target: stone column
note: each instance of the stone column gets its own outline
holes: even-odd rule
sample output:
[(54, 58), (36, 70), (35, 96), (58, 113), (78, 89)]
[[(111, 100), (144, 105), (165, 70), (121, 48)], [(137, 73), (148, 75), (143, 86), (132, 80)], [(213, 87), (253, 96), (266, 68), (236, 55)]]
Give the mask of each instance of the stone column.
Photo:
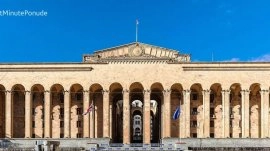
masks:
[(143, 118), (144, 118), (143, 121), (143, 143), (148, 144), (150, 144), (151, 131), (150, 126), (151, 122), (150, 113), (150, 90), (145, 90), (144, 93), (144, 97)]
[[(85, 115), (83, 115), (83, 137), (85, 138), (89, 138), (89, 115), (91, 113), (89, 113)], [(89, 93), (88, 91), (84, 91), (83, 107), (83, 113), (86, 112), (89, 107)]]
[[(179, 136), (180, 138), (184, 138), (186, 136), (185, 132), (186, 134), (185, 130), (186, 132), (186, 119), (185, 121), (186, 117), (185, 118), (186, 114), (186, 111), (184, 103), (185, 98), (184, 91), (181, 91), (182, 95), (182, 99), (181, 96), (178, 96), (180, 109), (181, 113), (180, 111), (179, 124)], [(170, 118), (172, 118), (172, 114), (170, 114)]]
[(12, 97), (12, 92), (10, 91), (6, 91), (5, 110), (6, 110), (5, 113), (6, 113), (5, 116), (6, 120), (4, 121), (6, 121), (5, 126), (5, 137), (7, 138), (11, 138), (13, 137), (12, 132), (12, 120), (13, 118), (12, 113), (13, 107), (12, 109), (13, 102), (12, 98), (11, 95)]
[(31, 117), (32, 113), (31, 115), (32, 109), (31, 93), (30, 91), (26, 91), (25, 94), (25, 138), (31, 138), (32, 130), (32, 115)]
[(268, 127), (269, 123), (268, 125), (269, 119), (268, 120), (269, 116), (268, 118), (269, 110), (269, 90), (262, 90), (261, 92), (260, 90), (261, 96), (261, 138), (265, 138), (268, 137)]
[(185, 124), (186, 122), (185, 126), (186, 126), (185, 128), (185, 133), (186, 131), (185, 136), (187, 138), (191, 137), (190, 136), (190, 92), (192, 91), (188, 90), (184, 90), (183, 92), (184, 96), (184, 100), (185, 112)]
[(51, 104), (50, 93), (49, 91), (45, 91), (44, 94), (44, 112), (45, 110), (44, 114), (46, 114), (42, 116), (46, 117), (43, 119), (45, 120), (44, 123), (44, 130), (45, 132), (44, 137), (46, 138), (50, 138), (51, 136)]
[(249, 137), (249, 122), (250, 118), (249, 115), (250, 117), (249, 104), (249, 92), (251, 91), (247, 90), (241, 90), (241, 94), (242, 98), (241, 102), (242, 110), (242, 114), (241, 118), (242, 122), (242, 138), (246, 138)]
[(131, 104), (130, 103), (129, 92), (130, 91), (127, 90), (123, 91), (123, 143), (126, 144), (130, 144), (130, 108)]
[(204, 118), (203, 116), (204, 122), (203, 124), (204, 128), (204, 138), (206, 138), (210, 137), (210, 90), (203, 90), (203, 108)]
[(69, 91), (65, 90), (67, 91), (63, 92), (64, 94), (64, 137), (66, 138), (70, 138), (70, 95)]
[(162, 132), (163, 130), (163, 138), (168, 137), (170, 137), (171, 131), (171, 118), (173, 117), (170, 117), (171, 110), (170, 106), (171, 108), (171, 94), (170, 96), (171, 90), (167, 89), (169, 90), (165, 90), (163, 91), (164, 99), (163, 115), (162, 117), (163, 121)]
[(223, 99), (222, 101), (222, 105), (223, 109), (222, 107), (223, 121), (223, 138), (226, 138), (230, 136), (230, 99), (229, 101), (230, 97), (230, 90), (222, 90)]
[(110, 120), (109, 117), (110, 119), (109, 112), (109, 92), (108, 90), (104, 90), (103, 93), (103, 137), (108, 137), (110, 136), (109, 132), (110, 134), (110, 129), (109, 124)]
[(89, 113), (90, 115), (89, 114), (90, 118), (90, 138), (94, 138), (95, 136), (95, 127), (94, 129), (95, 121), (94, 123), (95, 109), (94, 98), (92, 98), (93, 94), (92, 96), (90, 92), (89, 91), (90, 95), (90, 99), (89, 97), (90, 102), (93, 106), (93, 108), (91, 112)]

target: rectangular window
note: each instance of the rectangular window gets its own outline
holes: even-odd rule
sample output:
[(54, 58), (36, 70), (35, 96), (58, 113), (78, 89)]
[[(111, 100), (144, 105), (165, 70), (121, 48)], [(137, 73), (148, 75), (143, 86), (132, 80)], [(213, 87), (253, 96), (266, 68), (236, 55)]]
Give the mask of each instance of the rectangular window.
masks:
[(214, 108), (210, 108), (210, 115), (214, 115), (215, 113), (215, 109)]
[(77, 121), (77, 128), (80, 128), (81, 126), (81, 121)]
[(76, 100), (79, 101), (83, 100), (83, 93), (79, 92), (80, 93), (76, 93)]
[(197, 138), (197, 133), (193, 133), (192, 136), (193, 138)]
[(82, 108), (77, 108), (77, 115), (82, 115)]
[(64, 121), (60, 121), (60, 128), (63, 128), (64, 126)]
[(64, 134), (62, 133), (60, 133), (60, 138), (64, 138)]
[(229, 111), (231, 115), (232, 113), (233, 115), (233, 110), (231, 106)]
[(82, 136), (82, 134), (81, 133), (77, 133), (77, 138), (81, 138)]
[(60, 114), (63, 115), (64, 113), (64, 108), (60, 108)]
[(191, 95), (192, 99), (193, 100), (198, 100), (198, 94), (196, 93), (192, 93), (192, 97)]
[(32, 121), (32, 128), (35, 128), (35, 121)]
[(210, 138), (214, 138), (214, 133), (210, 133)]
[(210, 121), (210, 127), (214, 127), (214, 121)]
[(191, 127), (197, 127), (197, 121), (192, 121), (191, 123)]
[(59, 95), (60, 103), (63, 104), (64, 102), (64, 94), (63, 93), (59, 93)]
[(35, 138), (35, 134), (33, 132), (32, 137), (33, 138)]
[(197, 108), (192, 108), (192, 115), (197, 115)]
[(33, 93), (32, 98), (33, 103), (34, 102), (36, 98), (36, 93)]
[(35, 116), (35, 108), (32, 108), (32, 115)]
[(211, 93), (210, 96), (210, 103), (214, 103), (214, 93)]

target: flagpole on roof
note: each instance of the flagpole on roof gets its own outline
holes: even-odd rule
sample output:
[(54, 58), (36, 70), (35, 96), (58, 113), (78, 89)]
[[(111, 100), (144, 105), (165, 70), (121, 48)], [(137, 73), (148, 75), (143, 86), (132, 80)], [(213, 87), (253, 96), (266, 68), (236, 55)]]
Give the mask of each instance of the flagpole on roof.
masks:
[(137, 18), (136, 23), (136, 44), (138, 41), (138, 26), (139, 22)]

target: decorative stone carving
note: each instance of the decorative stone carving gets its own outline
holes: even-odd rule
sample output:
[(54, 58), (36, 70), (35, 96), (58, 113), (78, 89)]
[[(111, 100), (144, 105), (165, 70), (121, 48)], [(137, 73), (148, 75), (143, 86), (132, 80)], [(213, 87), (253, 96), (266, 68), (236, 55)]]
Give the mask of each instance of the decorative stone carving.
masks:
[(135, 56), (136, 57), (140, 56), (145, 53), (145, 50), (143, 46), (138, 43), (137, 44), (130, 47), (129, 50), (129, 56), (133, 56), (134, 57)]

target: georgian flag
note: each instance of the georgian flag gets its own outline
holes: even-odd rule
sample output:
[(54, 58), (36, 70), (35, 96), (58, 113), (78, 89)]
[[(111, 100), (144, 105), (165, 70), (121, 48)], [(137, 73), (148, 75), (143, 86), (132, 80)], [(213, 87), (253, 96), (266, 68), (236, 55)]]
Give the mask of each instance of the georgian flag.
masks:
[(174, 113), (173, 115), (173, 119), (176, 120), (178, 119), (181, 113), (180, 107), (177, 107), (177, 108)]
[(85, 115), (92, 111), (94, 107), (93, 105), (93, 101), (92, 103), (88, 108), (86, 112), (81, 115)]

